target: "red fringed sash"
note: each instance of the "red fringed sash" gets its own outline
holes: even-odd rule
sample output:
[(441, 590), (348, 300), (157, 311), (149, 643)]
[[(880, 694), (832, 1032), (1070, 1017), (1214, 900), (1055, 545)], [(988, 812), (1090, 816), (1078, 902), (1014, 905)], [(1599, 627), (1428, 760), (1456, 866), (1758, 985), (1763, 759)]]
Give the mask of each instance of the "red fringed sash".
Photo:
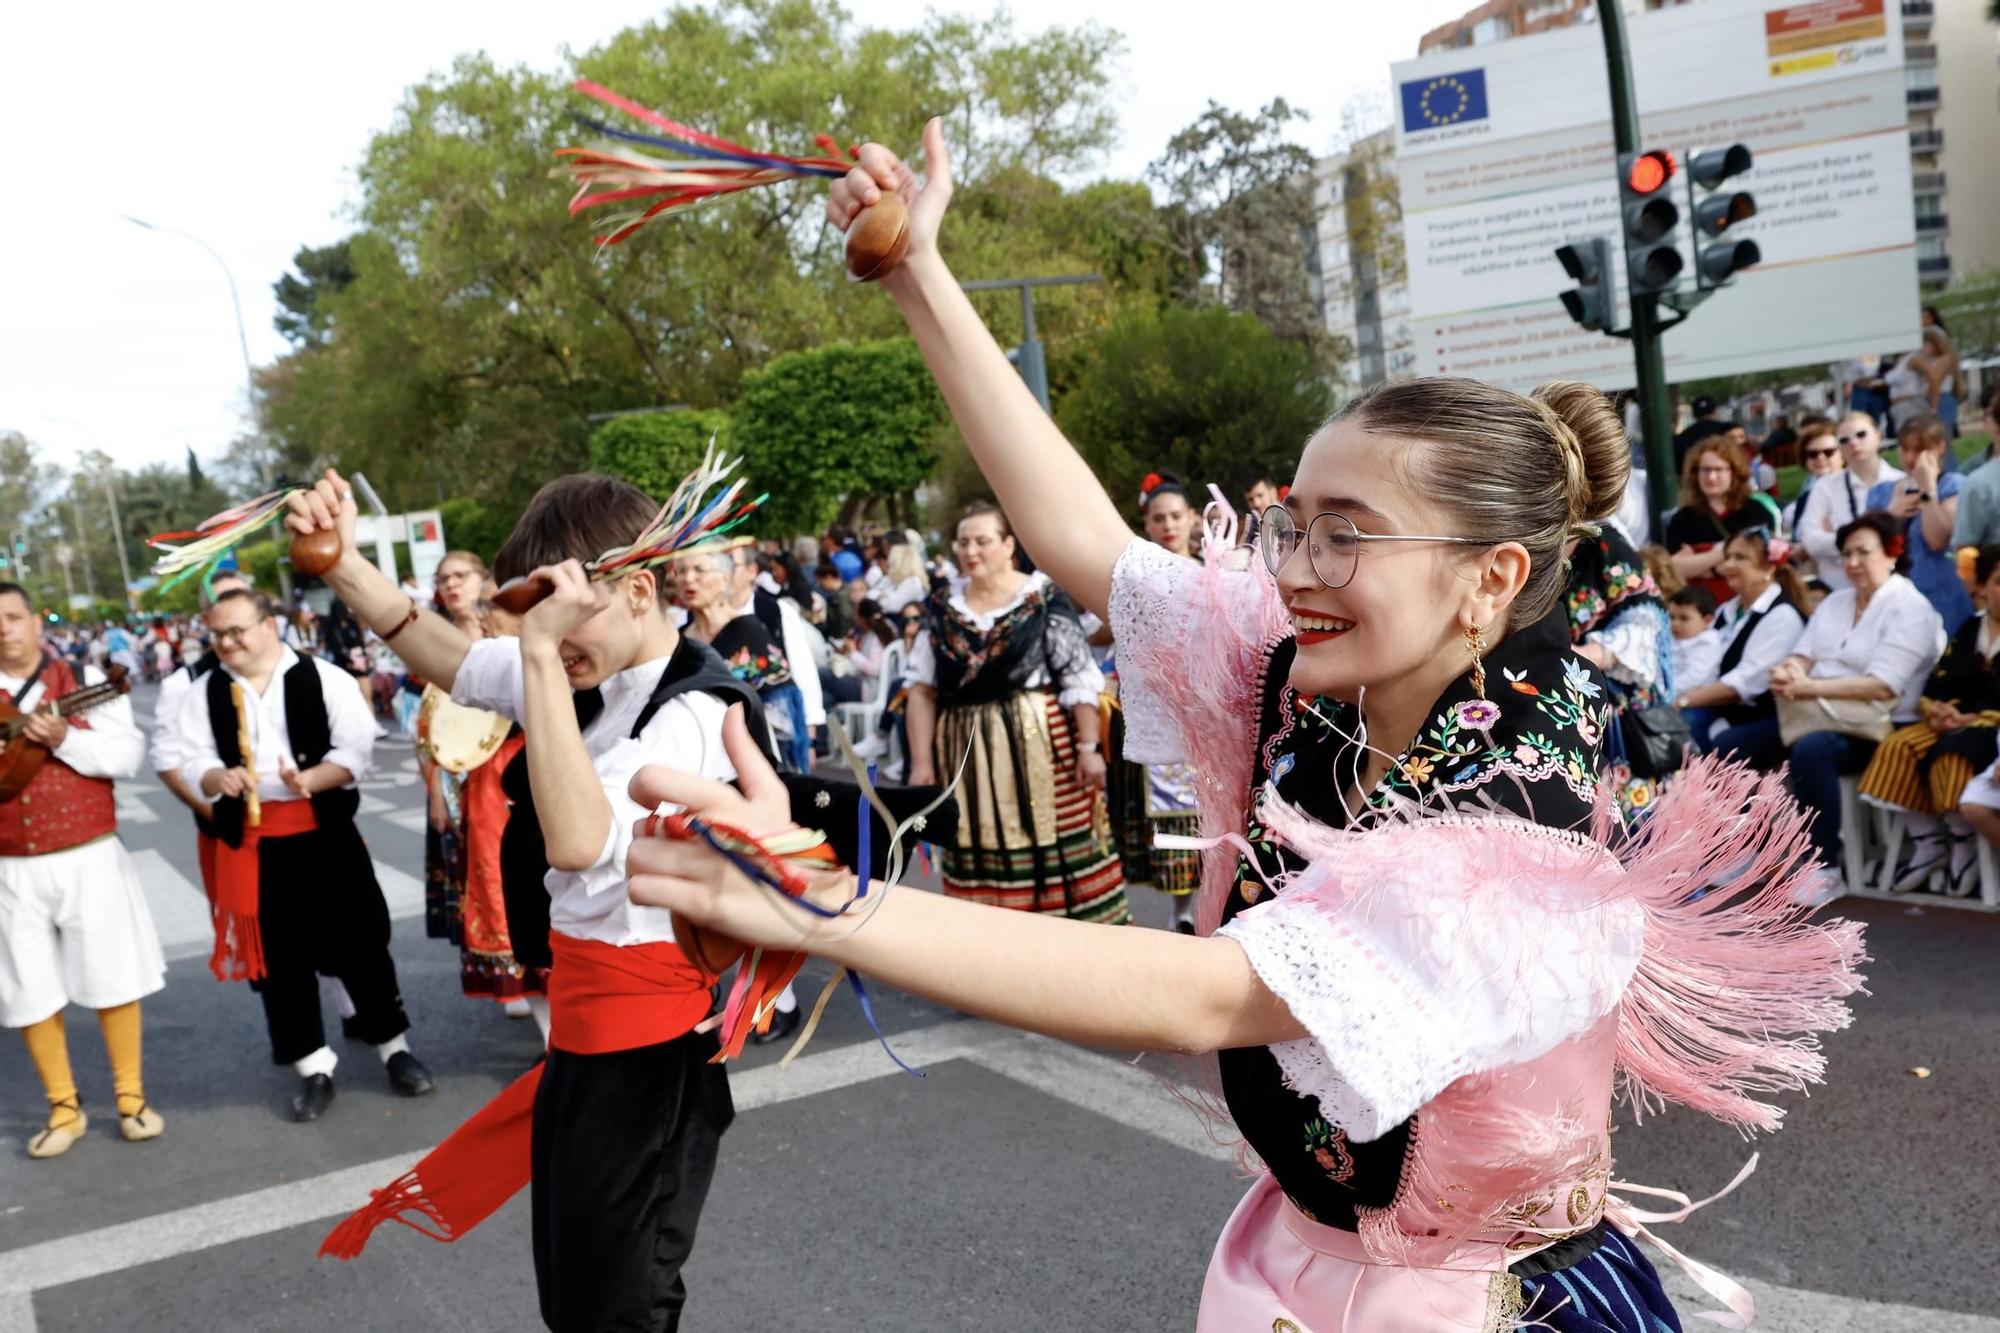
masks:
[[(374, 1192), (369, 1203), (339, 1223), (323, 1241), (319, 1254), (348, 1260), (357, 1257), (378, 1225), (392, 1220), (446, 1243), (461, 1238), (530, 1182), (533, 1106), (543, 1066), (538, 1062), (398, 1180)], [(551, 1046), (570, 1054), (602, 1054), (661, 1043), (687, 1033), (708, 1013), (712, 980), (689, 962), (675, 943), (661, 941), (622, 947), (576, 939), (551, 931), (553, 966), (550, 974)]]
[(260, 980), (268, 973), (258, 923), (259, 888), (258, 845), (263, 838), (282, 838), (314, 831), (318, 826), (311, 803), (305, 799), (263, 803), (259, 827), (245, 827), (241, 847), (232, 847), (218, 839), (204, 839), (202, 870), (210, 894), (215, 943), (210, 962), (211, 973), (219, 980)]

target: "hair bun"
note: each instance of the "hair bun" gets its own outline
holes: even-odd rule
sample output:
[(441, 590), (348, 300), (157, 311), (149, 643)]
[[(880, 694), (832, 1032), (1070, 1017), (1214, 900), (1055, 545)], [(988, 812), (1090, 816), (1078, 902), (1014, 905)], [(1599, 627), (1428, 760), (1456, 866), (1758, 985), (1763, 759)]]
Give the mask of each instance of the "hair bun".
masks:
[(1549, 413), (1557, 442), (1565, 455), (1571, 523), (1576, 527), (1604, 522), (1614, 515), (1622, 504), (1631, 472), (1630, 444), (1617, 410), (1600, 389), (1578, 381), (1555, 381), (1540, 386), (1531, 397)]

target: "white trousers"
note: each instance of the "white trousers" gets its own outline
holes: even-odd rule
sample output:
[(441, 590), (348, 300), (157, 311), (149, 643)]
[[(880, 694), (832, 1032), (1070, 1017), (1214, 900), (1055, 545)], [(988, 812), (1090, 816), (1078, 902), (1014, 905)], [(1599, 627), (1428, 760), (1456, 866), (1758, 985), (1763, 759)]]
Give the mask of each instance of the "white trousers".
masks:
[(117, 1007), (161, 990), (166, 966), (144, 892), (125, 846), (114, 836), (53, 853), (21, 857), (0, 857), (0, 1027), (20, 1028), (40, 1022), (71, 1003), (94, 1009)]

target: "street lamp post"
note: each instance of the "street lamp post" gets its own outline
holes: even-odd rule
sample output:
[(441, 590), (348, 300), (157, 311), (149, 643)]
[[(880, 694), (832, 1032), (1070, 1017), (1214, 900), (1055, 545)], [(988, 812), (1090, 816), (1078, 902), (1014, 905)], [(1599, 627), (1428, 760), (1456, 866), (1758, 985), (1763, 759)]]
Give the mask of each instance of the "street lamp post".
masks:
[[(247, 338), (238, 288), (231, 269), (223, 256), (203, 239), (187, 231), (155, 224), (131, 215), (120, 214), (123, 219), (143, 229), (181, 237), (195, 243), (212, 257), (225, 276), (232, 301), (245, 377), (247, 410), (250, 416), (253, 434), (257, 444), (257, 468), (260, 486), (267, 491), (273, 482), (257, 416), (254, 368), (248, 351)], [(291, 590), (288, 565), (281, 553), (277, 566), (281, 598), (289, 603)]]

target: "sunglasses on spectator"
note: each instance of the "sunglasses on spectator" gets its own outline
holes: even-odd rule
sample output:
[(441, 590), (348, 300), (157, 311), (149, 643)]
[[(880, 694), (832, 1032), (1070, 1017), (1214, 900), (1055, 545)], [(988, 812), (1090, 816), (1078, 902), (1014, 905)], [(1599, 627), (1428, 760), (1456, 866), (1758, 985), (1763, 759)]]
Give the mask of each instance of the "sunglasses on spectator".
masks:
[(1873, 432), (1865, 428), (1861, 428), (1848, 435), (1838, 435), (1836, 439), (1840, 445), (1847, 445), (1859, 439), (1867, 439), (1873, 437)]
[(1804, 451), (1804, 457), (1808, 459), (1819, 458), (1830, 458), (1838, 455), (1839, 451), (1838, 446), (1815, 449), (1808, 449)]

